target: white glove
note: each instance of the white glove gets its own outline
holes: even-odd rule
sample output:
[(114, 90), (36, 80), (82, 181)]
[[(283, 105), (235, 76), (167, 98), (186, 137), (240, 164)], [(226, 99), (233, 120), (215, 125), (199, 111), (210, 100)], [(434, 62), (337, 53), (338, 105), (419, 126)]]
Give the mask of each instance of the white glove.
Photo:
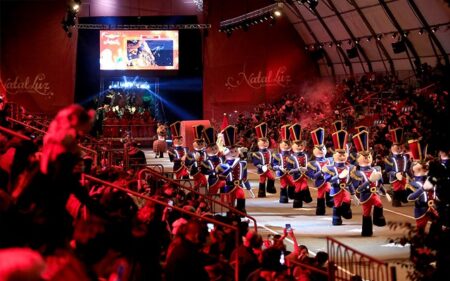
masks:
[(424, 190), (427, 191), (433, 189), (434, 185), (427, 179), (424, 184), (423, 187)]
[(386, 194), (386, 200), (387, 198), (388, 202), (392, 202), (392, 200), (391, 196), (387, 193)]
[(264, 173), (268, 170), (268, 166), (267, 165), (263, 165), (261, 168), (261, 169)]
[(200, 158), (200, 154), (196, 152), (195, 154), (194, 152), (194, 158), (197, 162)]
[(348, 175), (348, 169), (345, 169), (338, 175), (340, 179), (346, 178)]
[(300, 167), (300, 171), (303, 173), (306, 173), (307, 172), (307, 168), (305, 167)]
[(353, 202), (355, 206), (357, 206), (361, 203), (360, 202), (356, 195), (352, 195), (353, 199)]
[(403, 175), (399, 172), (395, 174), (395, 175), (397, 179), (397, 180), (401, 181), (403, 179)]
[(376, 171), (375, 171), (373, 172), (372, 172), (369, 178), (370, 183), (371, 182), (375, 182), (381, 179), (382, 178), (382, 174), (380, 172)]

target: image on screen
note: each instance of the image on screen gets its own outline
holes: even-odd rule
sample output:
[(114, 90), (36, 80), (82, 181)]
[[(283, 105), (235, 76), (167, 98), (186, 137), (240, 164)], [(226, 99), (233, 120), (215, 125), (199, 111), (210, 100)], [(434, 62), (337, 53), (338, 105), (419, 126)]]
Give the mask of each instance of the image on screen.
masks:
[(179, 65), (178, 52), (178, 31), (161, 31), (151, 30), (141, 31), (109, 30), (100, 32), (100, 70), (178, 70)]

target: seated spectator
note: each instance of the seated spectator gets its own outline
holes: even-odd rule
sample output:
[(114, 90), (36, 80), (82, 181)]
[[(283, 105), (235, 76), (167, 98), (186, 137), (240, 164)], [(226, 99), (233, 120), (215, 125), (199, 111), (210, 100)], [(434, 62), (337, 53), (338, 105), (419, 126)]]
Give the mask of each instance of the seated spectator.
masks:
[(261, 236), (255, 232), (249, 231), (243, 239), (243, 244), (237, 248), (233, 250), (230, 259), (230, 264), (234, 267), (238, 257), (239, 265), (239, 280), (246, 280), (250, 273), (260, 267), (259, 258), (263, 241)]
[(179, 281), (192, 280), (205, 281), (209, 280), (208, 275), (205, 269), (206, 264), (202, 258), (199, 251), (202, 244), (201, 237), (202, 228), (199, 222), (190, 220), (185, 227), (185, 232), (178, 241), (171, 243), (176, 243), (168, 254), (166, 261), (165, 272), (167, 281)]

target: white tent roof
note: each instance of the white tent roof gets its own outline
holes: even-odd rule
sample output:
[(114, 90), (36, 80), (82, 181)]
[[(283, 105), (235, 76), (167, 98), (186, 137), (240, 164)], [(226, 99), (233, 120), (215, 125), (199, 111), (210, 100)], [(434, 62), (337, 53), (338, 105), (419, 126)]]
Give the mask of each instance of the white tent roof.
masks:
[[(413, 73), (415, 59), (419, 57), (420, 62), (435, 66), (438, 57), (442, 59), (442, 63), (448, 63), (448, 55), (450, 51), (450, 6), (443, 0), (319, 0), (315, 11), (308, 9), (308, 1), (282, 1), (286, 4), (284, 11), (308, 47), (308, 52), (325, 50), (325, 55), (318, 61), (323, 76), (342, 75), (353, 73), (394, 71), (398, 74), (403, 73)], [(392, 44), (400, 40), (406, 41), (407, 52), (394, 53)], [(359, 44), (357, 57), (348, 59), (346, 50), (355, 46)], [(350, 61), (350, 65), (345, 65), (346, 60)], [(414, 11), (415, 5), (419, 13)], [(420, 21), (422, 16), (425, 21)], [(341, 51), (337, 45), (341, 46)], [(380, 40), (376, 39), (381, 36)]]

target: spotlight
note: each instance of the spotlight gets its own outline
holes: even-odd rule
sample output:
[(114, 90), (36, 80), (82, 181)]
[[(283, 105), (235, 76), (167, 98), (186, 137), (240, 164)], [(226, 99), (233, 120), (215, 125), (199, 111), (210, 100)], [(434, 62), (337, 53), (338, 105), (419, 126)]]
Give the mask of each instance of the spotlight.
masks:
[(328, 45), (329, 48), (330, 46), (330, 49), (333, 45), (333, 43), (331, 41)]
[(356, 45), (360, 44), (359, 43), (359, 39), (356, 39), (355, 42)]
[(369, 35), (366, 39), (367, 42), (370, 42), (371, 41), (371, 37)]
[(420, 35), (422, 35), (424, 32), (423, 28), (422, 30), (421, 28), (418, 33)]
[(320, 44), (319, 47), (321, 50), (323, 48), (323, 44)]
[(430, 30), (434, 33), (438, 30), (438, 27), (434, 27)]
[(380, 41), (383, 35), (381, 34), (377, 35), (377, 39), (376, 37), (377, 41)]
[(410, 32), (407, 31), (403, 32), (403, 37), (405, 37), (405, 39), (408, 35), (409, 33)]
[(336, 45), (337, 47), (341, 47), (341, 42), (337, 42)]
[(306, 50), (310, 49), (309, 48), (306, 44), (304, 48), (306, 49), (304, 50)]
[(274, 13), (275, 18), (276, 17), (280, 17), (282, 14), (280, 10), (275, 10)]
[(78, 12), (80, 7), (79, 4), (75, 3), (74, 5), (73, 3), (72, 9), (77, 12)]

